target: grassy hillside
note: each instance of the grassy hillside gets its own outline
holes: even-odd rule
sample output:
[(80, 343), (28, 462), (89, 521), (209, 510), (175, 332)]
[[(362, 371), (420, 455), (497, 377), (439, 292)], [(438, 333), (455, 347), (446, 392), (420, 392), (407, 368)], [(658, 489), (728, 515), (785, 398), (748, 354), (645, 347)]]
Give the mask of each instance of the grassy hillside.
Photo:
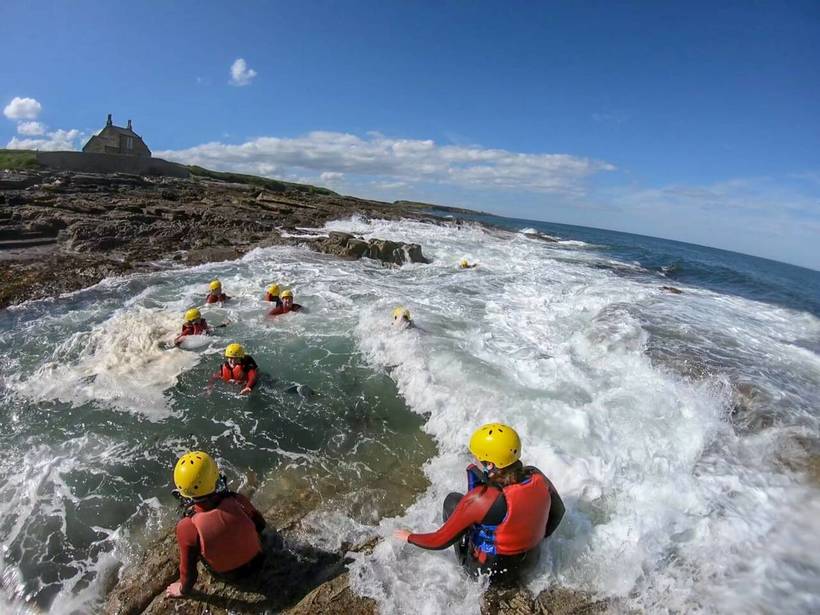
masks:
[(39, 168), (36, 158), (36, 152), (31, 150), (18, 150), (0, 149), (0, 169), (24, 169)]
[(276, 192), (294, 191), (308, 193), (328, 195), (336, 195), (336, 193), (326, 188), (318, 187), (310, 185), (294, 183), (251, 175), (229, 172), (222, 172), (209, 170), (195, 165), (191, 165), (187, 167), (193, 176), (203, 177), (244, 184), (251, 184), (260, 186)]

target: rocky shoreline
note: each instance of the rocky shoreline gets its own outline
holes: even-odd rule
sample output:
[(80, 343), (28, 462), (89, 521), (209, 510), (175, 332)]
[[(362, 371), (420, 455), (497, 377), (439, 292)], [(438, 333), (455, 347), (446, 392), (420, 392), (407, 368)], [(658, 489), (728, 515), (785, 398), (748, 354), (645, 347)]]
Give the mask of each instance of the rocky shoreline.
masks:
[[(107, 277), (237, 258), (256, 247), (303, 244), (315, 250), (342, 258), (374, 258), (392, 267), (408, 262), (426, 262), (421, 246), (376, 239), (366, 241), (349, 234), (332, 232), (322, 237), (304, 231), (321, 227), (328, 221), (352, 216), (421, 219), (442, 224), (442, 219), (429, 213), (430, 205), (410, 202), (389, 203), (342, 196), (325, 189), (270, 181), (236, 181), (235, 177), (153, 178), (122, 174), (93, 174), (36, 170), (0, 171), (0, 309), (27, 300), (48, 298), (90, 286)], [(202, 569), (196, 595), (169, 603), (163, 590), (178, 575), (178, 555), (173, 528), (168, 528), (145, 547), (138, 561), (108, 578), (103, 612), (110, 614), (166, 613), (209, 614), (280, 612), (302, 615), (317, 613), (377, 614), (377, 603), (352, 592), (345, 565), (350, 552), (367, 552), (378, 542), (376, 538), (359, 545), (344, 545), (339, 552), (321, 551), (300, 543), (293, 529), (312, 508), (310, 493), (294, 499), (303, 505), (287, 508), (275, 505), (265, 511), (271, 530), (266, 533), (268, 564), (251, 586), (239, 587), (223, 583)], [(572, 614), (604, 612), (609, 604), (567, 590), (551, 589), (533, 597), (524, 587), (487, 591), (481, 612), (526, 615), (538, 613)], [(464, 210), (440, 208), (458, 214)]]
[(289, 237), (305, 233), (298, 229), (322, 227), (328, 221), (357, 214), (365, 217), (435, 219), (422, 204), (380, 202), (338, 195), (328, 190), (294, 184), (238, 182), (207, 177), (175, 178), (153, 178), (122, 174), (96, 174), (35, 170), (0, 171), (0, 260), (3, 264), (0, 276), (0, 309), (30, 299), (41, 299), (91, 286), (106, 277), (162, 268), (234, 259), (255, 248), (281, 244), (305, 244), (317, 250), (347, 258), (373, 257), (389, 264), (425, 261), (420, 246), (373, 240), (369, 243), (341, 234), (318, 240)]

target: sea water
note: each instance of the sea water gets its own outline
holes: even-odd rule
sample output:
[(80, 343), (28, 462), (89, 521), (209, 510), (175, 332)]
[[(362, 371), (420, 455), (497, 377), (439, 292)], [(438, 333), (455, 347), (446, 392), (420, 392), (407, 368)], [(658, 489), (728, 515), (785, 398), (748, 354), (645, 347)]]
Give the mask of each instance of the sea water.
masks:
[[(820, 392), (820, 273), (787, 265), (686, 244), (604, 231), (484, 216), (476, 219), (493, 225), (350, 219), (309, 231), (313, 236), (333, 229), (421, 244), (431, 263), (388, 268), (370, 260), (342, 261), (293, 246), (256, 250), (237, 261), (109, 279), (87, 290), (7, 309), (0, 314), (1, 367), (0, 540), (3, 546), (1, 598), (9, 611), (93, 612), (117, 567), (174, 520), (170, 475), (176, 457), (190, 447), (210, 450), (234, 484), (257, 480), (260, 505), (304, 497), (312, 511), (300, 526), (301, 537), (329, 549), (370, 536), (385, 536), (370, 555), (357, 555), (350, 574), (355, 592), (377, 599), (383, 613), (478, 612), (484, 584), (466, 581), (449, 551), (427, 552), (388, 538), (394, 527), (430, 532), (440, 524), (441, 502), (448, 491), (463, 491), (468, 436), (481, 423), (499, 420), (516, 426), (523, 440), (523, 460), (542, 469), (554, 482), (568, 508), (564, 522), (543, 548), (538, 569), (528, 582), (533, 592), (557, 585), (611, 600), (613, 610), (800, 613), (820, 609), (820, 513), (818, 411)], [(187, 308), (201, 304), (208, 281), (219, 276), (232, 301), (202, 310), (211, 324), (230, 323), (204, 348), (166, 350)], [(242, 341), (266, 376), (248, 399), (228, 387), (203, 390), (228, 341)], [(270, 282), (293, 288), (304, 312), (266, 320), (262, 289)], [(400, 304), (409, 308), (417, 327), (403, 330), (392, 327), (389, 312)], [(457, 269), (462, 256), (480, 264), (476, 269)]]

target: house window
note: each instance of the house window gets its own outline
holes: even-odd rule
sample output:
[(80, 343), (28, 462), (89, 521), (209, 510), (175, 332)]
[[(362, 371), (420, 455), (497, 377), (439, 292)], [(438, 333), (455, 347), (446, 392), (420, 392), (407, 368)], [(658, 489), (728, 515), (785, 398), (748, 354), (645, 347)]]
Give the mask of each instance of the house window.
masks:
[(126, 146), (128, 150), (133, 150), (133, 139), (132, 137), (128, 137), (127, 139)]

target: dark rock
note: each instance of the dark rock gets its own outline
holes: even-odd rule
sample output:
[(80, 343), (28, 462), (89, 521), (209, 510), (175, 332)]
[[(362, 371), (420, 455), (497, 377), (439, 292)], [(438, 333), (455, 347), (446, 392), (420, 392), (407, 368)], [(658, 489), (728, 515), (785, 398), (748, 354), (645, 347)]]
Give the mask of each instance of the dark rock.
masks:
[(669, 286), (662, 286), (661, 289), (672, 294), (683, 294), (683, 291), (677, 288)]
[(379, 239), (372, 239), (368, 242), (347, 233), (337, 232), (330, 232), (329, 237), (315, 240), (312, 244), (314, 248), (323, 253), (330, 254), (344, 258), (357, 259), (364, 257), (375, 259), (387, 263), (401, 265), (409, 262), (416, 263), (426, 263), (430, 262), (422, 255), (421, 247), (417, 244), (409, 244)]

